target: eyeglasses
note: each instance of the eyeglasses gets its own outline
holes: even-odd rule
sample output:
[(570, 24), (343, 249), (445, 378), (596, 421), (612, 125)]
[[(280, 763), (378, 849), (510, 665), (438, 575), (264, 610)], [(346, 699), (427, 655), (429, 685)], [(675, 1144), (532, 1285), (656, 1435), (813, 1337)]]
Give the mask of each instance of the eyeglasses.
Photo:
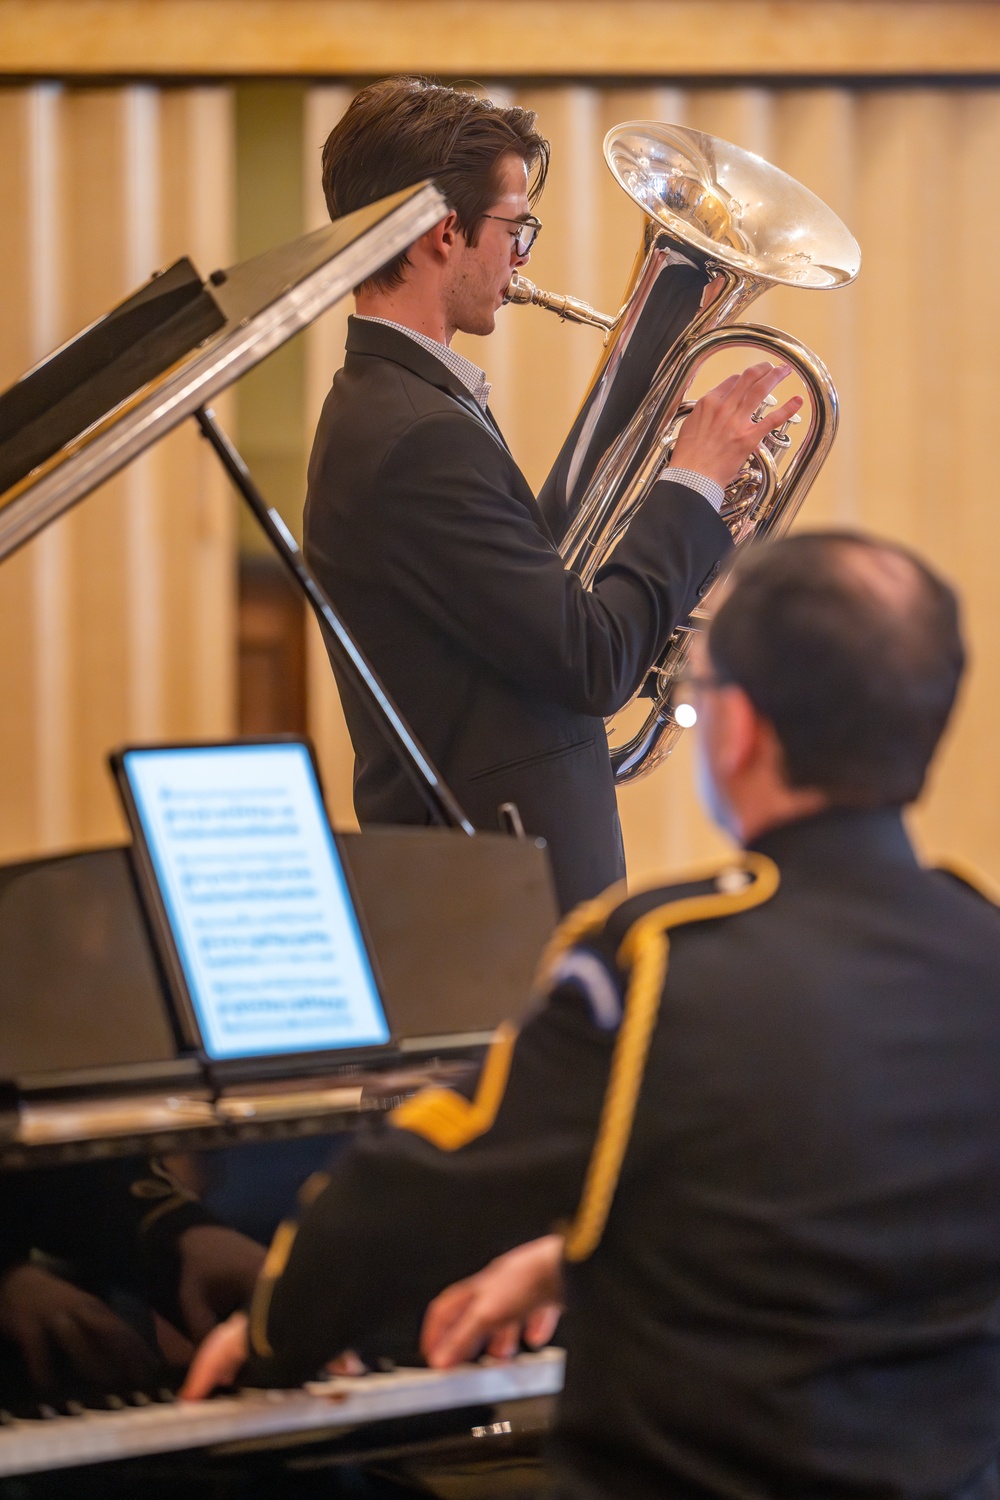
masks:
[(542, 228), (541, 222), (533, 216), (522, 219), (516, 219), (485, 213), (482, 217), (495, 220), (513, 227), (512, 232), (517, 255), (522, 257), (528, 254)]
[(691, 728), (697, 723), (698, 715), (697, 708), (691, 697), (692, 692), (706, 692), (723, 688), (732, 685), (728, 681), (714, 676), (690, 674), (682, 674), (675, 679), (670, 688), (666, 702), (675, 723), (682, 728)]

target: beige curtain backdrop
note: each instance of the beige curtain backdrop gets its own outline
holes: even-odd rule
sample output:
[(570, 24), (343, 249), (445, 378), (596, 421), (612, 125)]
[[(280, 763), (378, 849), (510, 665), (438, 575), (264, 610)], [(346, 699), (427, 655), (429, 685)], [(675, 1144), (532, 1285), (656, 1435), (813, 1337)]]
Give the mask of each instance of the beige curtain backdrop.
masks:
[[(126, 741), (230, 734), (234, 725), (234, 566), (231, 495), (213, 460), (189, 423), (0, 566), (0, 859), (113, 840), (124, 833), (105, 761), (107, 750)], [(178, 255), (189, 254), (203, 274), (231, 260), (233, 153), (230, 90), (223, 88), (158, 89), (151, 86), (72, 88), (41, 84), (0, 90), (0, 281), (3, 287), (0, 382), (4, 386)]]
[[(638, 242), (640, 216), (603, 166), (602, 137), (613, 124), (632, 119), (672, 120), (709, 131), (759, 153), (803, 181), (842, 216), (861, 244), (865, 264), (857, 284), (835, 293), (780, 291), (763, 296), (750, 314), (754, 321), (775, 323), (805, 340), (828, 364), (842, 398), (842, 423), (834, 453), (800, 512), (797, 527), (858, 526), (913, 545), (956, 583), (964, 601), (973, 664), (959, 711), (914, 825), (926, 855), (958, 854), (1000, 877), (1000, 799), (997, 795), (1000, 667), (997, 560), (1000, 549), (1000, 506), (996, 480), (997, 344), (1000, 331), (1000, 203), (991, 188), (1000, 138), (1000, 90), (994, 87), (605, 88), (560, 85), (514, 89), (497, 84), (490, 93), (534, 108), (553, 145), (553, 169), (539, 211), (545, 226), (527, 272), (539, 284), (614, 311)], [(494, 384), (492, 406), (527, 477), (540, 485), (574, 416), (598, 353), (598, 335), (529, 308), (504, 309), (491, 339), (462, 339), (462, 351), (485, 367)], [(660, 770), (619, 794), (631, 875), (637, 883), (726, 847), (696, 805), (689, 742)], [(321, 648), (312, 652), (312, 717), (336, 817), (350, 819), (350, 752)], [(318, 149), (351, 94), (340, 87), (310, 90), (305, 103), (306, 200), (311, 224), (323, 222)], [(309, 335), (309, 430), (342, 354), (345, 309), (339, 309)]]

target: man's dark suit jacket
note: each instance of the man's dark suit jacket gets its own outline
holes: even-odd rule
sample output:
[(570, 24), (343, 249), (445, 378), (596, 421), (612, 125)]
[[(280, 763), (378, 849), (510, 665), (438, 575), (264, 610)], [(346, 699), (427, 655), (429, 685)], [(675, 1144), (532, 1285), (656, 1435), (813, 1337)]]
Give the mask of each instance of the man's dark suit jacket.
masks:
[(591, 1500), (997, 1500), (1000, 1441), (1000, 910), (953, 876), (918, 866), (897, 813), (838, 810), (770, 831), (757, 840), (756, 885), (702, 878), (631, 898), (564, 955), (545, 1003), (516, 1039), (501, 1103), (469, 1109), (428, 1089), (337, 1159), (327, 1187), (306, 1212), (284, 1273), (258, 1307), (274, 1357), (252, 1376), (293, 1384), (342, 1348), (409, 1359), (430, 1297), (508, 1248), (574, 1219), (604, 1102), (620, 1026), (640, 1005), (629, 985), (645, 955), (635, 924), (649, 918), (669, 939), (666, 978), (630, 1136), (603, 1237), (591, 1257), (568, 1267), (567, 1371), (554, 1452), (565, 1496)]
[[(659, 484), (589, 593), (563, 566), (537, 503), (498, 431), (447, 367), (405, 334), (380, 324), (351, 319), (344, 369), (337, 374), (320, 419), (309, 470), (304, 544), (308, 561), (411, 726), (476, 827), (496, 830), (499, 803), (516, 802), (528, 833), (547, 838), (563, 908), (599, 892), (624, 874), (621, 835), (603, 720), (631, 696), (677, 624), (688, 615), (732, 543), (727, 529), (706, 499), (676, 482)], [(356, 756), (355, 805), (362, 823), (423, 823), (428, 812), (361, 699), (343, 679), (339, 685)]]

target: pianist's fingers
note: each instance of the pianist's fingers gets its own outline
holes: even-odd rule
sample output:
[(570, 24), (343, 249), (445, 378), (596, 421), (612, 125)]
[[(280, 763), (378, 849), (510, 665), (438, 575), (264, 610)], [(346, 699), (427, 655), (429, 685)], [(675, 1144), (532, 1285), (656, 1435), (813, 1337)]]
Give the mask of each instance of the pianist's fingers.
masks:
[(512, 1359), (518, 1352), (520, 1345), (522, 1333), (522, 1328), (519, 1321), (512, 1321), (494, 1330), (486, 1345), (485, 1352), (494, 1358), (502, 1360)]
[(0, 1280), (0, 1334), (15, 1344), (20, 1351), (33, 1385), (41, 1392), (50, 1393), (60, 1384), (58, 1369), (67, 1359), (78, 1377), (105, 1390), (141, 1388), (157, 1375), (158, 1360), (139, 1335), (98, 1299), (69, 1282), (37, 1266), (26, 1263), (13, 1268)]
[(444, 1368), (480, 1353), (489, 1329), (483, 1326), (477, 1295), (477, 1278), (473, 1277), (448, 1287), (433, 1300), (425, 1312), (421, 1333), (420, 1348), (428, 1364), (434, 1368)]
[(526, 1319), (522, 1336), (524, 1343), (534, 1350), (540, 1348), (551, 1342), (554, 1336), (563, 1311), (562, 1304), (551, 1303), (542, 1306), (530, 1313)]
[(353, 1377), (364, 1375), (367, 1371), (367, 1367), (354, 1350), (346, 1350), (334, 1359), (328, 1362), (324, 1369), (331, 1375), (337, 1375)]
[(121, 1392), (147, 1388), (156, 1383), (160, 1368), (158, 1358), (137, 1332), (97, 1299), (80, 1293), (80, 1299), (71, 1312), (61, 1312), (51, 1323), (51, 1336), (86, 1383), (101, 1390)]
[(210, 1332), (197, 1351), (179, 1395), (181, 1400), (197, 1400), (206, 1397), (217, 1387), (232, 1385), (249, 1355), (248, 1319), (245, 1313), (236, 1313)]
[(24, 1327), (16, 1341), (33, 1389), (40, 1394), (49, 1394), (55, 1391), (58, 1385), (46, 1332), (40, 1323)]
[[(527, 1320), (546, 1309), (551, 1323), (551, 1310), (561, 1292), (562, 1239), (552, 1234), (519, 1247), (499, 1257), (474, 1276), (446, 1288), (426, 1310), (421, 1335), (421, 1349), (430, 1366), (443, 1369), (479, 1354), (484, 1348), (506, 1350), (510, 1342), (506, 1332), (510, 1324), (527, 1331)], [(496, 1337), (496, 1349), (490, 1341)]]

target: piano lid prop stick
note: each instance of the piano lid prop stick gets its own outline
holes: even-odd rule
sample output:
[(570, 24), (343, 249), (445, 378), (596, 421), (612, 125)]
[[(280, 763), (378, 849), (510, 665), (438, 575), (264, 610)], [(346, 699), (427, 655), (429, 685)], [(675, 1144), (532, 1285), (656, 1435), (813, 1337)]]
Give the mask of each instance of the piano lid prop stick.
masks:
[(210, 443), (230, 477), (319, 621), (327, 646), (373, 708), (372, 717), (396, 753), (436, 821), (473, 836), (475, 830), (403, 718), (306, 563), (300, 549), (277, 511), (269, 506), (253, 480), (245, 462), (209, 407), (201, 407), (194, 413), (203, 435)]

